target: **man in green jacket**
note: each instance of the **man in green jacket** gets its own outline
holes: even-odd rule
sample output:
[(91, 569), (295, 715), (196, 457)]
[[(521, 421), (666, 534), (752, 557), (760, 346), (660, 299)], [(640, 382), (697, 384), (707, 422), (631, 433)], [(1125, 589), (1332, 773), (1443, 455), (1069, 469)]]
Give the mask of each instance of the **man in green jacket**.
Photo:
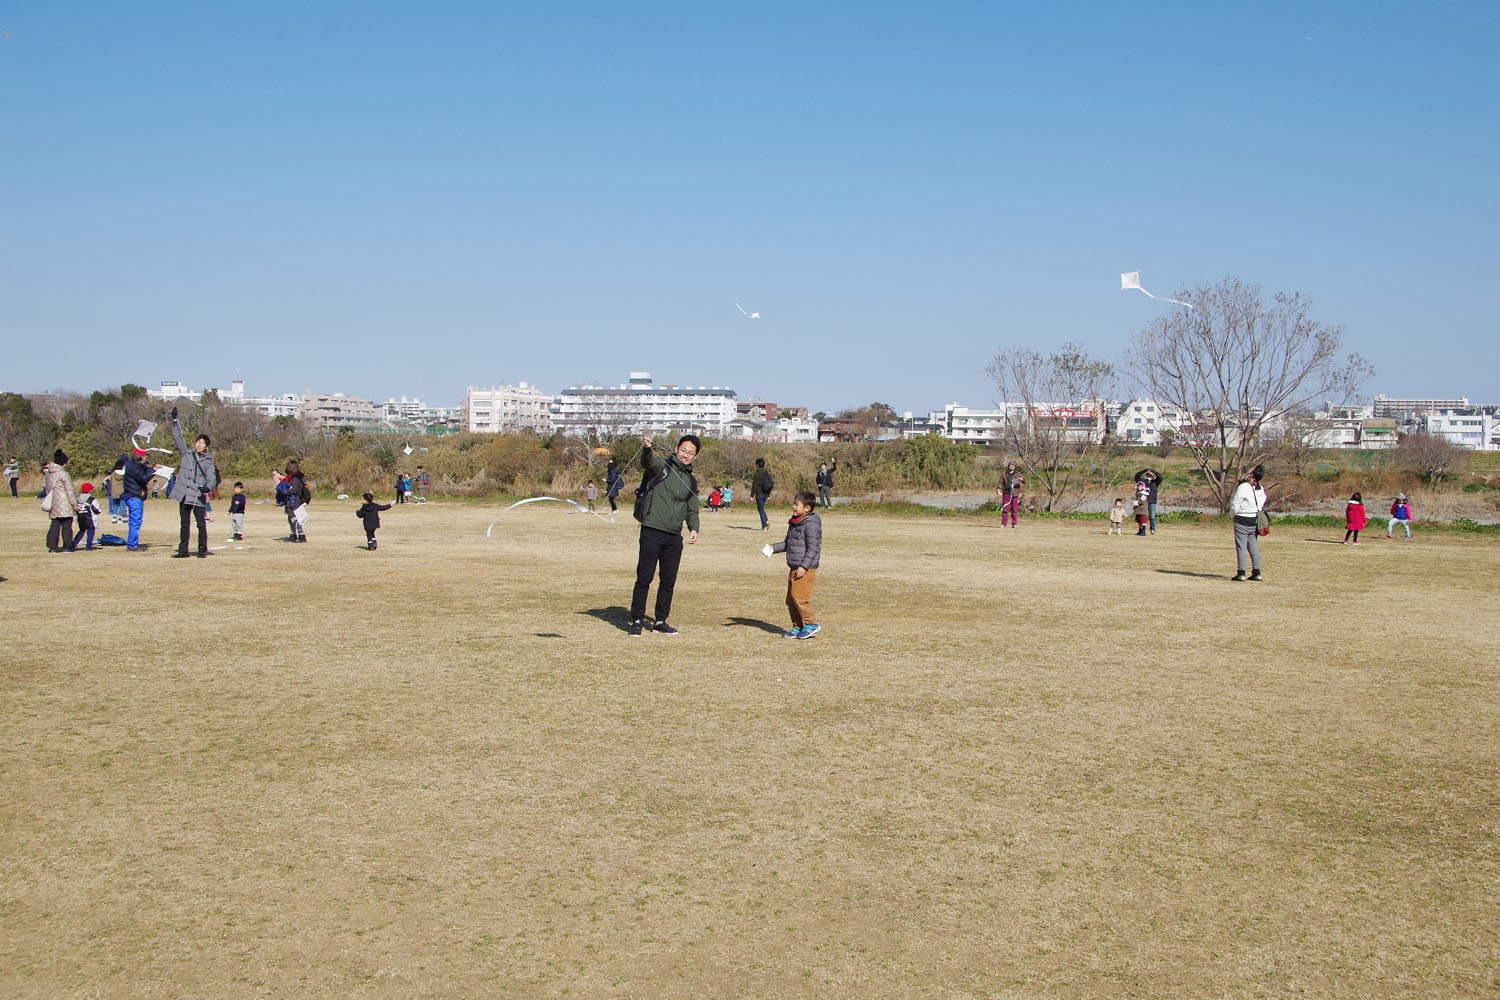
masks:
[(674, 636), (679, 632), (667, 622), (677, 575), (683, 552), (682, 524), (686, 520), (688, 528), (687, 545), (696, 543), (699, 526), (699, 501), (692, 466), (701, 446), (698, 438), (690, 434), (680, 438), (675, 451), (664, 459), (653, 454), (651, 435), (644, 436), (641, 455), (645, 493), (642, 506), (637, 572), (630, 612), (629, 636), (640, 636), (644, 628), (644, 611), (651, 582), (660, 568), (660, 576), (652, 632)]

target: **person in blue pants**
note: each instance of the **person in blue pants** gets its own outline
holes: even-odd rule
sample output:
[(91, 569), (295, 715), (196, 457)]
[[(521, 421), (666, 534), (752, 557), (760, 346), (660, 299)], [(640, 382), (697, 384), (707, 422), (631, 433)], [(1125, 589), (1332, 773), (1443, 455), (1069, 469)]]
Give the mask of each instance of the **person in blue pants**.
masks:
[(124, 505), (128, 528), (126, 544), (128, 550), (137, 550), (139, 546), (139, 534), (143, 520), (144, 502), (154, 471), (146, 462), (146, 453), (140, 449), (135, 449), (123, 468), (121, 501)]

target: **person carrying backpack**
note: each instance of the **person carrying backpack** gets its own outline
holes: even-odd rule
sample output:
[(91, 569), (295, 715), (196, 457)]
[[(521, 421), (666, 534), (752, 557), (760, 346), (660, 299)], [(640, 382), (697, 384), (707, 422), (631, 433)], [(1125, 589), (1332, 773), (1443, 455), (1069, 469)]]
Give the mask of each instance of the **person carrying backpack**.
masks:
[(652, 452), (652, 436), (644, 435), (641, 460), (645, 475), (638, 491), (634, 515), (641, 524), (638, 551), (637, 574), (630, 610), (629, 636), (640, 636), (644, 629), (644, 610), (652, 579), (660, 572), (652, 632), (675, 636), (679, 631), (667, 623), (683, 551), (682, 524), (686, 521), (688, 528), (687, 544), (696, 544), (699, 531), (698, 487), (692, 473), (692, 465), (702, 445), (696, 436), (689, 434), (681, 437), (674, 452), (663, 460)]
[(761, 524), (761, 531), (768, 531), (768, 519), (765, 508), (765, 504), (774, 488), (774, 480), (770, 472), (765, 467), (765, 458), (757, 458), (755, 462), (756, 470), (752, 476), (751, 485), (752, 494), (755, 500)]

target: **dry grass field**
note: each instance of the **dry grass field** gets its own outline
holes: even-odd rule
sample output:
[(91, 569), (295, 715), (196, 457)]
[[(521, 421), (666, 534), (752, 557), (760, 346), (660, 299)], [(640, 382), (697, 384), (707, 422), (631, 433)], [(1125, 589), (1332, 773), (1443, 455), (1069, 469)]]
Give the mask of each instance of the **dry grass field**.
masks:
[(672, 619), (681, 636), (626, 638), (636, 532), (540, 503), (508, 513), (485, 539), (496, 506), (435, 502), (388, 511), (378, 553), (365, 552), (353, 502), (316, 501), (306, 545), (289, 545), (276, 507), (251, 506), (245, 548), (174, 562), (175, 508), (149, 503), (145, 553), (46, 554), (35, 500), (0, 501), (3, 733), (0, 737), (0, 997), (110, 997), (1492, 997), (1500, 993), (1500, 679), (1500, 544), (1451, 534), (1343, 548), (1340, 533), (1285, 526), (1265, 540), (1266, 583), (1235, 584), (1229, 528), (1170, 526), (1151, 539), (1105, 537), (1102, 522), (1035, 522), (1004, 531), (994, 519), (829, 514), (815, 604), (826, 630), (812, 641), (784, 641), (783, 564), (763, 559), (752, 510), (705, 516), (702, 543), (687, 550)]

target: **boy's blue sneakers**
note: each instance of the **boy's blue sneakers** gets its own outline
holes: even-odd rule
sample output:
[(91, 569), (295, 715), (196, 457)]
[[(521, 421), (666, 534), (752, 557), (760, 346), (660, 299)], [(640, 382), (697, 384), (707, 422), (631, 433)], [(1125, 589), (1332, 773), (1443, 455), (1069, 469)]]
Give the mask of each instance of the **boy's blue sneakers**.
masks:
[(821, 631), (821, 626), (816, 623), (803, 625), (797, 638), (802, 639), (810, 639)]
[(802, 628), (798, 627), (784, 631), (781, 635), (783, 638), (794, 639), (801, 638), (802, 632)]

